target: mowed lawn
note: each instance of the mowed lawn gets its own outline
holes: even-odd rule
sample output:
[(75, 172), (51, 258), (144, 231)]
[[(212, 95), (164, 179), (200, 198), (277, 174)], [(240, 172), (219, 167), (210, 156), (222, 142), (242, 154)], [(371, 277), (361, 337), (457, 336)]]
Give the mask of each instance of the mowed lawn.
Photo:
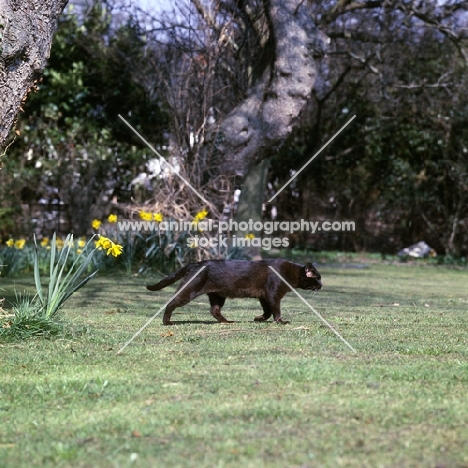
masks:
[[(68, 332), (56, 339), (0, 344), (0, 467), (303, 467), (468, 467), (468, 272), (433, 266), (372, 264), (366, 269), (319, 267), (325, 288), (315, 295), (302, 290), (304, 296), (358, 352), (354, 354), (291, 292), (282, 302), (283, 317), (292, 321), (290, 325), (251, 322), (261, 309), (258, 301), (248, 299), (228, 300), (223, 312), (237, 323), (223, 326), (212, 321), (206, 296), (197, 299), (172, 317), (179, 324), (163, 328), (160, 315), (120, 356), (115, 353), (173, 295), (174, 287), (155, 293), (148, 292), (143, 286), (154, 279), (96, 277), (67, 303), (63, 310)], [(14, 298), (14, 289), (20, 292), (33, 286), (32, 279), (0, 279), (0, 297)]]

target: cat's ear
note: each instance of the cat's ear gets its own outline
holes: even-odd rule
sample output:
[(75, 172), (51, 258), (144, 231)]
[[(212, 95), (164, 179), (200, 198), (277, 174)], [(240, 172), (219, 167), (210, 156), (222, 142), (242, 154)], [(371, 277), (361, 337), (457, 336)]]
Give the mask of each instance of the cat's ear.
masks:
[(312, 263), (307, 263), (304, 267), (306, 277), (312, 278), (316, 277), (316, 271)]

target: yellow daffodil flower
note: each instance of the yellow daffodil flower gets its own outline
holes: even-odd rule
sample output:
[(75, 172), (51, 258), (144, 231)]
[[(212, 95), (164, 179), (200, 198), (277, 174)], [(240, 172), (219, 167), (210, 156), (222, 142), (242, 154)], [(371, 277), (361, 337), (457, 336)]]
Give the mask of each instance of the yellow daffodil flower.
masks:
[(111, 223), (116, 223), (117, 221), (117, 215), (113, 214), (110, 214), (108, 217), (108, 222)]
[(111, 244), (112, 244), (110, 248), (107, 251), (107, 255), (111, 254), (112, 256), (116, 257), (122, 254), (123, 248), (121, 245), (116, 244), (112, 242)]
[(6, 241), (6, 245), (9, 247), (13, 247), (15, 244), (15, 243), (14, 239), (8, 239), (10, 240)]
[(26, 240), (24, 239), (18, 239), (14, 244), (15, 248), (20, 249), (20, 250), (23, 249), (26, 243)]
[(159, 213), (155, 213), (153, 216), (153, 218), (155, 221), (159, 223), (163, 221), (163, 215)]
[(95, 244), (97, 249), (104, 249), (106, 250), (111, 248), (113, 243), (111, 240), (105, 237), (100, 235), (98, 240)]
[(48, 237), (44, 237), (41, 242), (40, 244), (42, 247), (46, 247), (49, 243), (49, 239)]
[(92, 222), (92, 228), (96, 230), (98, 230), (100, 228), (101, 224), (102, 224), (100, 220), (96, 219), (95, 218)]
[(80, 239), (79, 239), (77, 244), (80, 249), (84, 248), (86, 244), (86, 240), (82, 238)]
[(208, 211), (206, 209), (202, 209), (204, 210), (199, 211), (195, 216), (194, 220), (197, 222), (203, 220), (208, 215)]
[(250, 240), (255, 238), (255, 235), (252, 233), (248, 233), (250, 234), (246, 234), (245, 237), (246, 239), (250, 239)]
[(153, 218), (151, 213), (143, 211), (140, 211), (139, 214), (140, 218), (145, 221), (151, 221), (152, 219)]

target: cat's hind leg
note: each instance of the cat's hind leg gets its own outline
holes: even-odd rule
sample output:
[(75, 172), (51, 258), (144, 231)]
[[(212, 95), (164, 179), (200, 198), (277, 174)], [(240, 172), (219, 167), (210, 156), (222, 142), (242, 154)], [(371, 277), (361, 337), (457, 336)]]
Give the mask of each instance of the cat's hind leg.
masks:
[(200, 294), (199, 292), (203, 285), (204, 279), (199, 277), (197, 277), (186, 287), (183, 286), (189, 281), (185, 278), (179, 285), (174, 299), (170, 301), (165, 310), (163, 318), (163, 325), (172, 325), (171, 318), (172, 313), (176, 308), (181, 307), (189, 303), (189, 302)]
[(173, 325), (173, 323), (170, 319), (173, 311), (177, 308), (185, 305), (189, 303), (191, 299), (189, 291), (184, 291), (172, 300), (167, 306), (164, 313), (163, 320), (163, 325)]

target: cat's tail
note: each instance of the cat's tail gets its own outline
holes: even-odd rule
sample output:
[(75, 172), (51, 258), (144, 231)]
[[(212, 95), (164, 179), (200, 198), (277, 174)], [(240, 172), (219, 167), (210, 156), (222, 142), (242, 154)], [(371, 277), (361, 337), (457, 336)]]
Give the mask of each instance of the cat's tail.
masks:
[(184, 276), (185, 273), (189, 265), (186, 265), (171, 275), (163, 279), (159, 282), (153, 285), (150, 285), (146, 286), (148, 290), (153, 291), (161, 290), (162, 289), (174, 283)]

